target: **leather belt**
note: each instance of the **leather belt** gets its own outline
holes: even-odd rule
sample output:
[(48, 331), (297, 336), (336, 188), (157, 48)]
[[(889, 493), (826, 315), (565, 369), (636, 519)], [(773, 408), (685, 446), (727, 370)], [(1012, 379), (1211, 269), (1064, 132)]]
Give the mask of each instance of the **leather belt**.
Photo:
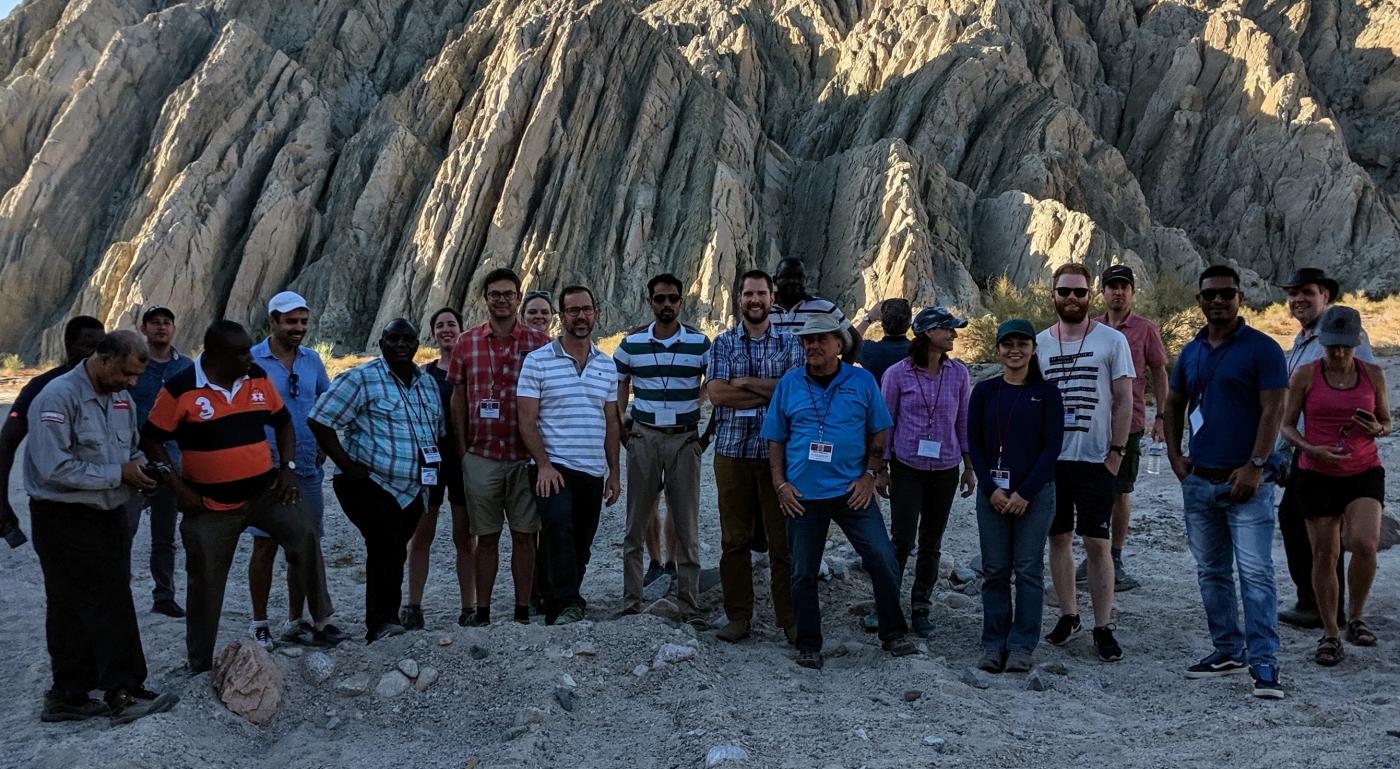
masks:
[(1226, 482), (1234, 471), (1233, 469), (1223, 469), (1225, 470), (1205, 468), (1198, 466), (1193, 466), (1191, 470), (1191, 474), (1204, 479), (1212, 483), (1222, 483)]
[(695, 432), (698, 426), (692, 425), (681, 425), (660, 427), (639, 422), (635, 422), (639, 426), (668, 435), (675, 435), (690, 432)]

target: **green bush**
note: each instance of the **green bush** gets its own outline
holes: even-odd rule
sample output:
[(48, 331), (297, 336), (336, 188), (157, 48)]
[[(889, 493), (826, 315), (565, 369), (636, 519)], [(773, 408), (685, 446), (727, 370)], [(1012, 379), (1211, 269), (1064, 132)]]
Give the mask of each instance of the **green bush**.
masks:
[(5, 354), (0, 360), (0, 368), (4, 373), (11, 374), (17, 373), (25, 368), (24, 362), (20, 356), (16, 354)]

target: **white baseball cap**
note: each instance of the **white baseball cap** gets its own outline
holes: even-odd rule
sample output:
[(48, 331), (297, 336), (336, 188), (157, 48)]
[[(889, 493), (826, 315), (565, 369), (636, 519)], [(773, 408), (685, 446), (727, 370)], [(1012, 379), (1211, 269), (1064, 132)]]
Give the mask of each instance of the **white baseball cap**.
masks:
[(275, 313), (284, 314), (291, 311), (301, 309), (309, 309), (308, 301), (294, 291), (283, 291), (272, 297), (267, 306), (268, 314)]

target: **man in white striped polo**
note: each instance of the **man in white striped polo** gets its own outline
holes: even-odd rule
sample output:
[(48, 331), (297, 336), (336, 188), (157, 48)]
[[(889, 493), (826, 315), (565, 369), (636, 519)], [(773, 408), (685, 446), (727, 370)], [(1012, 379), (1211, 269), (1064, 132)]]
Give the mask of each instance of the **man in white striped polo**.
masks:
[(851, 339), (851, 346), (842, 357), (846, 363), (856, 363), (864, 338), (839, 308), (831, 301), (807, 292), (805, 266), (800, 259), (790, 257), (780, 260), (774, 278), (777, 290), (774, 303), (770, 311), (770, 319), (776, 331), (795, 334), (811, 317), (825, 315), (832, 316)]
[(672, 274), (658, 274), (647, 283), (648, 299), (655, 322), (625, 337), (613, 355), (620, 378), (618, 388), (619, 416), (626, 410), (630, 392), (634, 394), (630, 421), (622, 426), (623, 443), (628, 447), (628, 509), (623, 551), (625, 613), (641, 611), (643, 580), (643, 550), (654, 501), (664, 489), (675, 538), (675, 550), (669, 553), (677, 567), (677, 595), (685, 621), (704, 624), (698, 601), (699, 565), (698, 503), (700, 480), (700, 458), (704, 448), (698, 432), (700, 417), (699, 396), (710, 340), (703, 334), (678, 322), (683, 300), (681, 280)]
[(614, 361), (595, 346), (590, 338), (598, 314), (591, 291), (583, 286), (569, 286), (560, 293), (559, 306), (563, 329), (562, 336), (525, 356), (516, 390), (520, 436), (534, 463), (530, 473), (542, 527), (539, 547), (545, 564), (539, 589), (544, 599), (546, 624), (568, 624), (583, 619), (586, 603), (579, 588), (588, 563), (605, 496), (610, 507), (621, 494), (619, 471), (619, 423), (617, 407), (617, 371)]

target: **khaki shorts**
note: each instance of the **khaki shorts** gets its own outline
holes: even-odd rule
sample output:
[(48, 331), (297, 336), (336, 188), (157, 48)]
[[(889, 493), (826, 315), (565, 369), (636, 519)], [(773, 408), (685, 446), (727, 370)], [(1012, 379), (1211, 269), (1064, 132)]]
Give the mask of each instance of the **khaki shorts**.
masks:
[(477, 536), (499, 534), (507, 521), (512, 532), (531, 534), (540, 531), (540, 521), (529, 479), (528, 464), (524, 461), (498, 461), (484, 458), (468, 452), (463, 458), (462, 467), (471, 533)]

